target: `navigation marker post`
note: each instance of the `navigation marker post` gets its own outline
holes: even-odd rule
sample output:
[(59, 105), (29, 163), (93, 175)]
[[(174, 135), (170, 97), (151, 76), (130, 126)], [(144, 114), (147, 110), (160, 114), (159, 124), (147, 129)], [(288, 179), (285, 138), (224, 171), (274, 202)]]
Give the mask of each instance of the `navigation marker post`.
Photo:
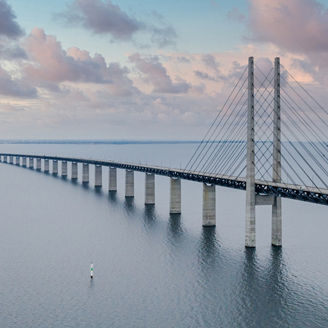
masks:
[(90, 264), (90, 278), (93, 279), (94, 269), (94, 265), (92, 264)]

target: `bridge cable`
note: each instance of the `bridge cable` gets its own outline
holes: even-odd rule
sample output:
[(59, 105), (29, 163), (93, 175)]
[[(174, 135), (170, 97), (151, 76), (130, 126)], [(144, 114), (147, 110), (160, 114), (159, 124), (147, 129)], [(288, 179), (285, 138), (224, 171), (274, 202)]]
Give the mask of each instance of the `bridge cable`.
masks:
[[(196, 155), (198, 151), (205, 141), (209, 134), (212, 128), (215, 124), (220, 115), (221, 112), (225, 107), (226, 106), (235, 90), (242, 79), (244, 75), (247, 70), (247, 65), (237, 82), (234, 86), (232, 90), (224, 104), (220, 112), (219, 110), (218, 112), (210, 127), (207, 131), (205, 135), (194, 152), (187, 164), (184, 170), (187, 170), (190, 164)], [(218, 123), (219, 125), (223, 118), (221, 118), (220, 122)]]

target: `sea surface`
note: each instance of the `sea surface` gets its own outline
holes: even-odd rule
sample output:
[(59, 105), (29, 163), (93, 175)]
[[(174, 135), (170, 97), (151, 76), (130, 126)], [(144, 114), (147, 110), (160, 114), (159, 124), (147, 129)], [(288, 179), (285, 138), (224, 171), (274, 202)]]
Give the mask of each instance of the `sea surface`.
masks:
[[(108, 194), (108, 169), (103, 169), (103, 189), (97, 191), (93, 186), (94, 168), (91, 167), (89, 186), (83, 186), (80, 180), (73, 184), (69, 177), (65, 179), (14, 165), (0, 164), (0, 328), (74, 327), (103, 328), (218, 327), (328, 327), (328, 207), (283, 198), (283, 248), (271, 248), (271, 207), (256, 207), (257, 249), (244, 249), (244, 232), (245, 192), (217, 186), (217, 228), (203, 228), (201, 224), (202, 196), (202, 184), (182, 180), (182, 215), (169, 216), (169, 178), (156, 176), (156, 206), (144, 207), (144, 173), (135, 173), (135, 201), (126, 201), (124, 195), (124, 171), (118, 170), (118, 194)], [(179, 168), (183, 168), (195, 148), (195, 144), (126, 144), (122, 143), (112, 144), (0, 144), (0, 152), (62, 155), (153, 164)], [(94, 279), (90, 281), (89, 272), (90, 263), (94, 264)]]

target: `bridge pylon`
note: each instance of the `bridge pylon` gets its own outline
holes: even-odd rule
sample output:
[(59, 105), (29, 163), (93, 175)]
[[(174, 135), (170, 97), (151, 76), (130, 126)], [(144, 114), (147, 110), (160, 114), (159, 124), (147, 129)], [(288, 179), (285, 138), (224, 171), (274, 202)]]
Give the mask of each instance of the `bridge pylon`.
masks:
[[(272, 205), (272, 245), (277, 246), (281, 246), (282, 242), (282, 222), (281, 197), (269, 195), (263, 195), (256, 193), (255, 184), (255, 126), (254, 118), (255, 114), (254, 101), (254, 58), (249, 56), (248, 65), (248, 95), (247, 118), (247, 140), (246, 175), (246, 198), (245, 247), (256, 247), (256, 214), (255, 209), (256, 205)], [(281, 182), (281, 128), (280, 105), (280, 61), (277, 56), (274, 63), (274, 104), (273, 127), (273, 162), (272, 167), (273, 173), (272, 178), (273, 182)]]

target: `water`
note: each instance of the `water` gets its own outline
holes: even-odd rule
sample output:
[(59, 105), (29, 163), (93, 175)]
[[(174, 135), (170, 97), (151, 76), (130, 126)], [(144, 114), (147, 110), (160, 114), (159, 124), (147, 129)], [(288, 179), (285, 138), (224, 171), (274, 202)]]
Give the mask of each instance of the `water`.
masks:
[[(182, 181), (182, 216), (169, 216), (169, 178), (156, 177), (156, 208), (144, 208), (144, 174), (135, 173), (135, 201), (127, 202), (124, 198), (124, 172), (118, 171), (118, 195), (109, 195), (107, 191), (108, 171), (103, 171), (103, 191), (95, 191), (91, 181), (89, 187), (29, 169), (0, 164), (1, 198), (0, 260), (0, 309), (1, 327), (98, 327), (328, 327), (328, 300), (327, 207), (283, 199), (283, 249), (273, 249), (270, 245), (270, 207), (257, 207), (257, 250), (244, 250), (244, 192), (217, 187), (217, 229), (201, 228), (201, 207), (202, 185), (194, 182)], [(0, 145), (0, 151), (78, 156), (151, 163), (176, 167), (183, 166), (195, 145), (71, 145)], [(89, 277), (90, 262), (95, 264), (95, 278), (91, 282)]]

